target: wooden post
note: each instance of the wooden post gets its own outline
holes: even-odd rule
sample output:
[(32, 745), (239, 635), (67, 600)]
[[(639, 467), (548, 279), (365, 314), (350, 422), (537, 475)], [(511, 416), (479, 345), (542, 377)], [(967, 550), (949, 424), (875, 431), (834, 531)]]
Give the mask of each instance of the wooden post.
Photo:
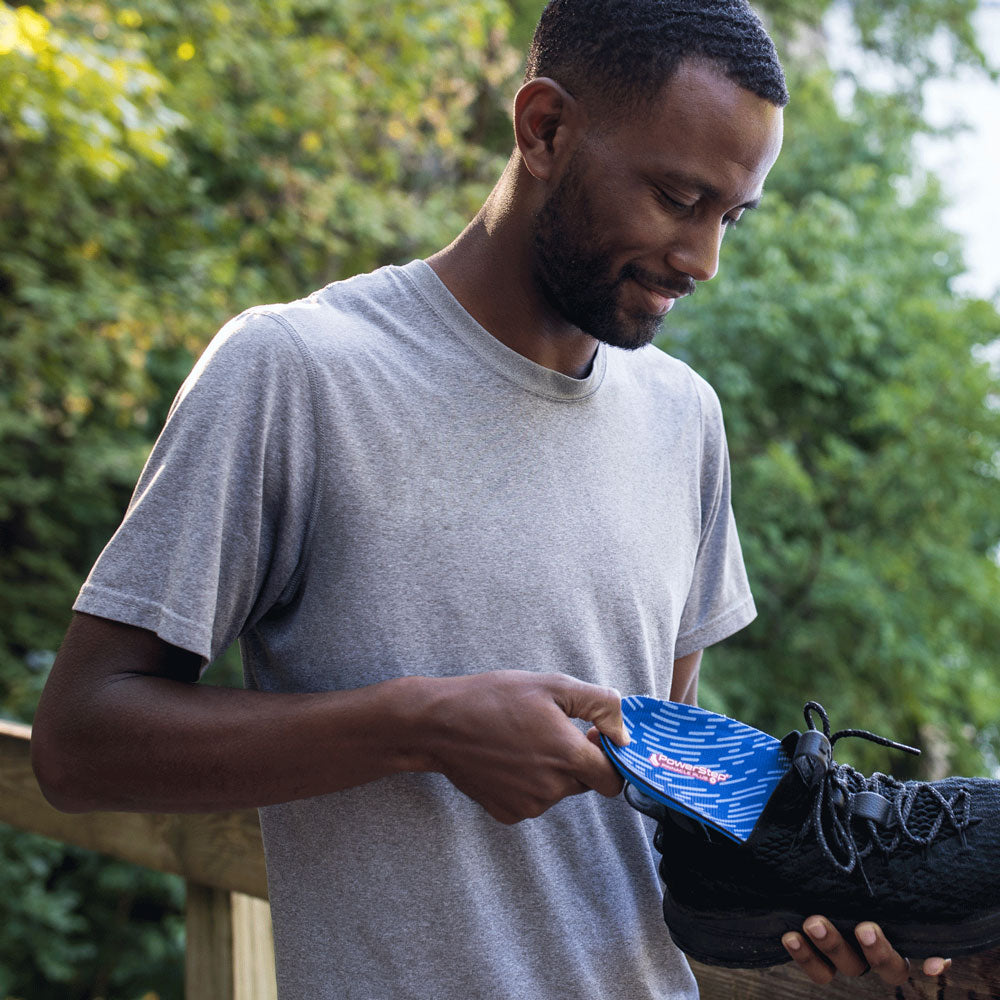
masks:
[(269, 902), (235, 891), (230, 897), (233, 928), (233, 969), (235, 1000), (277, 1000), (273, 943)]
[(187, 882), (186, 929), (185, 1000), (277, 1000), (269, 904), (265, 901), (235, 892), (230, 892)]
[(185, 1000), (235, 1000), (233, 972), (233, 933), (230, 892), (187, 882), (186, 921)]

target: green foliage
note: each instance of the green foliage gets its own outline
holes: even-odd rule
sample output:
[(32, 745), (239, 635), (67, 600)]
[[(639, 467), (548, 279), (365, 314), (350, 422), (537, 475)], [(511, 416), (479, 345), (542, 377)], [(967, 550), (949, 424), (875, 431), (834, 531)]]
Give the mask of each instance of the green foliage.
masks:
[(136, 264), (142, 240), (128, 200), (115, 198), (127, 185), (127, 175), (144, 165), (159, 171), (165, 162), (167, 129), (177, 118), (160, 103), (161, 84), (147, 61), (132, 49), (117, 53), (91, 39), (71, 37), (28, 8), (0, 9), (0, 359), (5, 376), (0, 388), (0, 542), (5, 557), (0, 575), (0, 602), (6, 613), (0, 656), (0, 702), (7, 712), (29, 719), (38, 691), (39, 672), (68, 618), (68, 603), (87, 558), (100, 548), (114, 515), (123, 508), (146, 440), (140, 404), (152, 391), (142, 362), (154, 312), (138, 288)]
[[(882, 57), (884, 69), (891, 72), (897, 86), (908, 98), (919, 103), (921, 85), (935, 76), (947, 75), (960, 64), (986, 70), (986, 59), (977, 39), (972, 20), (979, 0), (852, 0), (844, 6), (857, 32), (857, 43), (869, 53)], [(760, 0), (753, 4), (766, 19), (783, 58), (793, 59), (803, 40), (803, 32), (820, 30), (827, 14), (837, 5), (835, 0)]]
[(0, 825), (0, 899), (17, 901), (15, 906), (7, 905), (0, 926), (0, 997), (22, 996), (31, 1000), (88, 1000), (93, 997), (117, 997), (129, 1000), (181, 1000), (183, 993), (183, 882), (115, 862), (38, 837), (15, 832)]
[[(888, 58), (898, 66), (907, 68), (912, 80), (919, 82), (947, 71), (954, 65), (961, 63), (985, 67), (984, 55), (979, 47), (971, 20), (979, 0), (880, 0), (852, 5), (855, 23), (859, 29), (862, 44)], [(928, 38), (948, 41), (943, 48), (927, 45)]]

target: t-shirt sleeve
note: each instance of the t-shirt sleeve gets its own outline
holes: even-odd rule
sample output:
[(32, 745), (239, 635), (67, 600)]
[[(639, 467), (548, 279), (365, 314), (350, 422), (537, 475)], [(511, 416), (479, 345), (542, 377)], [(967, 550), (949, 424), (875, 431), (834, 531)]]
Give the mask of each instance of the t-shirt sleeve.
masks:
[(715, 391), (699, 376), (693, 375), (701, 403), (703, 444), (700, 477), (701, 501), (701, 534), (691, 585), (682, 615), (675, 647), (675, 657), (679, 658), (718, 642), (749, 624), (757, 616), (744, 564), (731, 502), (730, 466), (721, 407)]
[(302, 341), (280, 317), (254, 309), (230, 321), (213, 340), (181, 388), (139, 480), (122, 524), (108, 543), (81, 589), (73, 609), (151, 630), (167, 642), (198, 654), (206, 665), (266, 612), (291, 598), (306, 545), (318, 473), (312, 368)]

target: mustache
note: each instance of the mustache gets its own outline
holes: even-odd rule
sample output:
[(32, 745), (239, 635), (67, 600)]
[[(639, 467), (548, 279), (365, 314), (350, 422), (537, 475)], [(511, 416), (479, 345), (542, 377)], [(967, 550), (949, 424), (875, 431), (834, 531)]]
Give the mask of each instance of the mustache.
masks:
[(679, 273), (669, 276), (664, 276), (646, 270), (634, 264), (625, 266), (620, 276), (621, 281), (631, 278), (656, 291), (679, 298), (693, 294), (696, 287), (696, 281), (688, 275)]

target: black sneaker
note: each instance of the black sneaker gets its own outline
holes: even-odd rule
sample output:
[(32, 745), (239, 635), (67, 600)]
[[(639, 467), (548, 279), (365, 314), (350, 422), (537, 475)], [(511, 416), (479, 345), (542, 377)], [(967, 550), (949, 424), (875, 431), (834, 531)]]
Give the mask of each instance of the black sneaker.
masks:
[[(654, 844), (661, 854), (660, 873), (665, 884), (663, 914), (672, 938), (682, 951), (701, 963), (738, 968), (767, 967), (790, 960), (779, 939), (814, 913), (824, 914), (850, 940), (856, 923), (868, 920), (878, 923), (898, 952), (914, 958), (968, 954), (1000, 945), (1000, 781), (978, 778), (950, 778), (936, 782), (900, 781), (879, 772), (868, 777), (833, 760), (832, 747), (840, 737), (855, 736), (909, 752), (920, 752), (864, 731), (846, 730), (831, 735), (827, 713), (812, 701), (804, 708), (808, 731), (790, 733), (782, 743), (793, 763), (770, 797), (745, 844), (737, 844), (666, 808), (628, 784), (624, 793), (630, 804), (658, 821)], [(823, 719), (822, 733), (813, 725), (813, 711)]]

